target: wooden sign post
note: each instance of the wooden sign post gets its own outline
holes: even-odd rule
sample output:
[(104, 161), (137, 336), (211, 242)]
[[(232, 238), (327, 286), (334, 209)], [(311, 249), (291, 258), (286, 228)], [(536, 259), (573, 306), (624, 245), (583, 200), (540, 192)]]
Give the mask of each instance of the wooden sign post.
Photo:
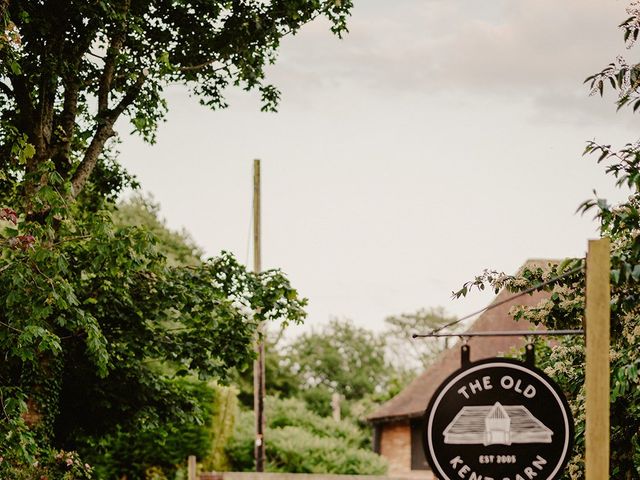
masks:
[(604, 480), (609, 478), (610, 438), (610, 414), (609, 409), (610, 387), (609, 355), (610, 341), (610, 239), (589, 240), (586, 267), (586, 307), (585, 311), (586, 329), (586, 463), (586, 480)]

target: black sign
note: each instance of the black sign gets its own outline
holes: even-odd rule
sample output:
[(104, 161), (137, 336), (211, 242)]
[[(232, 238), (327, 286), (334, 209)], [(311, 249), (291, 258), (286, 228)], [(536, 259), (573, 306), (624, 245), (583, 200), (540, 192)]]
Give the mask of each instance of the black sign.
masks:
[(448, 377), (435, 392), (426, 411), (425, 442), (425, 453), (435, 475), (443, 480), (551, 480), (560, 477), (572, 450), (573, 434), (573, 420), (567, 401), (555, 383), (540, 370), (515, 360), (500, 358), (492, 358), (468, 364)]

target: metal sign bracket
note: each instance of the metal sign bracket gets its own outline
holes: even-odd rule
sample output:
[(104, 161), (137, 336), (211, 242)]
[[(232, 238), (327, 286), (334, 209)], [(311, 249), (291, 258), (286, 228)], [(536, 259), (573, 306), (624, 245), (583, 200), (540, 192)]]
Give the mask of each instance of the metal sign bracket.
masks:
[(535, 367), (535, 347), (533, 343), (532, 342), (528, 342), (525, 347), (525, 362), (527, 365), (531, 367)]
[(461, 367), (464, 368), (468, 366), (471, 362), (470, 361), (470, 348), (466, 341), (467, 340), (465, 340), (461, 347)]

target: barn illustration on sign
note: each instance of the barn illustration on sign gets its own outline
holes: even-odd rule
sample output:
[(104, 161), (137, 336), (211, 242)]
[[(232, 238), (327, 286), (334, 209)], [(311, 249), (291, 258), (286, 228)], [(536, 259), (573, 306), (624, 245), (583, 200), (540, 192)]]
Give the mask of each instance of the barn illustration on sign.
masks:
[(467, 406), (463, 407), (443, 432), (445, 444), (481, 444), (485, 445), (500, 444), (509, 445), (517, 443), (551, 443), (553, 432), (539, 420), (525, 407), (521, 405), (504, 406), (497, 402), (493, 405), (483, 406)]

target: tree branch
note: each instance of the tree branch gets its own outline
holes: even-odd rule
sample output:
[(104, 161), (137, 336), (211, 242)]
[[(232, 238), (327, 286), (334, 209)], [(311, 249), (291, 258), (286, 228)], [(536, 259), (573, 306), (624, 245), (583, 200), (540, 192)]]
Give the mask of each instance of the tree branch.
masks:
[(104, 61), (105, 60), (105, 56), (103, 56), (96, 54), (91, 51), (87, 51), (86, 54), (87, 54), (94, 57)]
[(39, 89), (39, 100), (34, 119), (35, 123), (34, 136), (33, 140), (35, 144), (36, 154), (34, 158), (49, 158), (49, 147), (51, 143), (51, 137), (53, 129), (55, 95), (58, 84), (58, 79), (56, 74), (50, 71), (42, 72)]
[(105, 60), (105, 64), (102, 73), (98, 90), (98, 115), (102, 114), (107, 111), (109, 102), (109, 95), (111, 91), (114, 73), (117, 65), (117, 60), (126, 38), (126, 27), (125, 29), (126, 17), (130, 8), (131, 0), (124, 0), (122, 7), (122, 22), (117, 26), (110, 43)]
[(54, 129), (55, 137), (55, 145), (52, 157), (58, 172), (66, 176), (71, 165), (70, 156), (71, 143), (75, 132), (78, 108), (79, 94), (82, 87), (82, 83), (78, 75), (79, 70), (83, 57), (89, 50), (98, 28), (98, 22), (90, 21), (83, 33), (82, 38), (75, 44), (71, 44), (70, 51), (69, 73), (65, 77), (63, 84), (65, 89), (64, 93), (62, 111), (56, 120)]
[(70, 151), (71, 143), (74, 133), (77, 114), (78, 98), (80, 87), (80, 80), (76, 77), (66, 82), (63, 103), (63, 109), (59, 117), (56, 122), (57, 127), (55, 133), (56, 137), (54, 150), (52, 154), (52, 158), (58, 172), (62, 174), (67, 173), (70, 165)]
[(71, 139), (75, 125), (75, 120), (77, 113), (78, 96), (80, 87), (80, 83), (77, 78), (75, 78), (68, 82), (65, 89), (63, 108), (60, 118), (60, 125), (62, 128), (67, 141)]
[[(71, 181), (71, 194), (74, 199), (81, 192), (92, 173), (95, 167), (108, 139), (116, 134), (112, 127), (119, 117), (133, 102), (139, 93), (147, 74), (146, 69), (140, 74), (136, 80), (129, 88), (118, 104), (113, 108), (109, 110), (109, 99), (118, 62), (118, 57), (124, 45), (126, 38), (126, 23), (132, 0), (123, 0), (120, 9), (121, 21), (114, 31), (107, 53), (104, 66), (98, 87), (98, 120), (99, 124), (82, 160), (73, 175)], [(82, 87), (78, 83), (77, 88)]]
[(107, 116), (114, 124), (117, 119), (133, 102), (140, 92), (140, 90), (144, 84), (144, 83), (148, 74), (146, 67), (138, 76), (135, 82), (129, 88), (121, 100), (107, 115)]
[[(182, 72), (197, 71), (208, 67), (221, 60), (218, 58), (214, 58), (199, 64), (177, 67), (177, 71), (178, 70)], [(321, 14), (317, 13), (318, 14), (313, 15), (305, 22), (302, 24), (304, 25), (311, 22), (317, 18)], [(290, 29), (282, 34), (280, 38), (286, 37), (288, 35), (292, 34), (296, 30)], [(214, 72), (227, 68), (227, 64), (225, 66), (215, 69)]]
[[(184, 66), (182, 67), (177, 67), (178, 71), (184, 72), (195, 71), (203, 69), (210, 66), (219, 61), (218, 57), (210, 60), (200, 64)], [(225, 68), (223, 67), (220, 68), (215, 70), (219, 70)]]
[(106, 112), (99, 120), (99, 125), (93, 138), (73, 176), (71, 181), (72, 189), (72, 196), (75, 198), (81, 192), (94, 169), (108, 139), (117, 133), (113, 130), (113, 126), (119, 117), (133, 102), (139, 93), (146, 79), (147, 72), (146, 68), (138, 77), (135, 82), (131, 85), (121, 100), (114, 108)]
[(83, 159), (77, 168), (71, 180), (71, 194), (74, 199), (81, 192), (89, 177), (94, 169), (98, 159), (108, 139), (115, 135), (113, 128), (113, 122), (109, 121), (101, 121), (95, 133), (89, 146), (85, 152)]
[[(61, 66), (58, 62), (43, 62), (39, 72), (39, 79), (37, 83), (38, 100), (34, 108), (32, 136), (31, 141), (34, 145), (36, 153), (32, 158), (27, 161), (27, 172), (35, 170), (37, 165), (51, 156), (52, 136), (54, 128), (56, 94), (60, 80)], [(46, 40), (37, 53), (44, 58), (49, 58), (53, 55), (59, 55), (63, 58), (65, 42), (66, 8), (59, 8), (51, 11), (51, 27)]]

